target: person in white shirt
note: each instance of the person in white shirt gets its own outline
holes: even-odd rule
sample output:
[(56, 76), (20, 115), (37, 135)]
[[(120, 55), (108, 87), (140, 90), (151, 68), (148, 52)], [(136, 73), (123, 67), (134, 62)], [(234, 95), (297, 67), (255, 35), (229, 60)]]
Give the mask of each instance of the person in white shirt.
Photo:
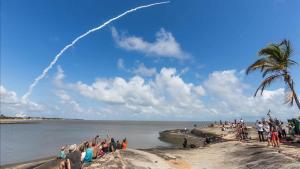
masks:
[(264, 134), (267, 139), (268, 143), (268, 146), (272, 145), (271, 144), (271, 137), (270, 126), (267, 122), (263, 122), (263, 126)]
[(256, 123), (256, 128), (258, 132), (260, 142), (264, 141), (263, 130), (263, 124), (259, 121), (260, 122)]

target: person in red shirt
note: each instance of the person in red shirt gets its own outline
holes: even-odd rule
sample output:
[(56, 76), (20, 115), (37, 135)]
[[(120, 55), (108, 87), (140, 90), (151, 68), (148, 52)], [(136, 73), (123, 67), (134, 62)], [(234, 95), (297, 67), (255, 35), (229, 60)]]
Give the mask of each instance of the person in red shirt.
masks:
[(278, 133), (276, 129), (276, 127), (274, 127), (272, 128), (271, 139), (272, 143), (274, 147), (279, 147), (279, 140)]
[(122, 145), (122, 149), (125, 150), (126, 150), (127, 146), (127, 142), (126, 137), (124, 140), (123, 138)]

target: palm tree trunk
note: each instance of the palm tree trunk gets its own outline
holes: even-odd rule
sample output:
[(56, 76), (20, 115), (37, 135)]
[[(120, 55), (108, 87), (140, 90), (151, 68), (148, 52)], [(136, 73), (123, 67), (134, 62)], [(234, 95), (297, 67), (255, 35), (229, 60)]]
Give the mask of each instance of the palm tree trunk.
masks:
[(300, 110), (300, 103), (296, 93), (294, 89), (293, 85), (290, 80), (286, 81), (288, 82), (288, 85), (291, 90), (296, 103), (299, 110)]

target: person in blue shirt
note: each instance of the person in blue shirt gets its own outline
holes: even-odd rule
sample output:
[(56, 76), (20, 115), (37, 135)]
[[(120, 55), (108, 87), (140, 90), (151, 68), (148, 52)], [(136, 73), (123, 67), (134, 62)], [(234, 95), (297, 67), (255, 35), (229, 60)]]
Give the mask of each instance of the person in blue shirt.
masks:
[(93, 150), (90, 142), (88, 145), (88, 149), (87, 147), (86, 152), (83, 162), (86, 163), (92, 162), (93, 152)]
[(57, 158), (60, 159), (65, 159), (66, 158), (65, 149), (65, 148), (66, 147), (62, 146), (58, 154)]

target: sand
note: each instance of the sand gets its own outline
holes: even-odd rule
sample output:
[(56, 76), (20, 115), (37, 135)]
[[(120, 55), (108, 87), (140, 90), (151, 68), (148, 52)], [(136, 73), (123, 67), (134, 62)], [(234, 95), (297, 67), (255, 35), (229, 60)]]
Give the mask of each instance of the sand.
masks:
[[(164, 134), (164, 140), (172, 139), (173, 136), (178, 142), (186, 136), (191, 142), (195, 141), (196, 137), (203, 134), (221, 138), (221, 142), (218, 141), (213, 144), (206, 145), (198, 148), (188, 149), (179, 148), (180, 144), (172, 148), (156, 148), (141, 150), (129, 149), (125, 151), (121, 150), (115, 153), (106, 155), (102, 158), (96, 159), (90, 164), (84, 165), (83, 169), (166, 169), (239, 169), (300, 169), (300, 144), (283, 145), (279, 148), (268, 147), (266, 142), (261, 143), (257, 141), (255, 130), (249, 128), (251, 140), (244, 142), (236, 141), (234, 133), (230, 130), (226, 131), (222, 131), (217, 127), (213, 127), (211, 128), (197, 128), (187, 132), (170, 131), (171, 135), (166, 132)], [(53, 159), (52, 161), (36, 166), (30, 168), (43, 169), (57, 168), (58, 161)], [(7, 167), (0, 167), (3, 168), (17, 168), (19, 169), (28, 168), (29, 164), (23, 164)], [(198, 138), (199, 142), (204, 139)], [(198, 145), (203, 145), (202, 143)]]
[[(224, 142), (211, 145), (207, 147), (189, 150), (166, 150), (162, 151), (158, 150), (152, 150), (152, 153), (154, 153), (161, 157), (170, 155), (177, 158), (170, 160), (165, 157), (164, 159), (174, 164), (172, 168), (185, 169), (191, 168), (196, 169), (215, 169), (220, 168), (227, 169), (240, 169), (244, 168), (267, 169), (282, 169), (295, 168), (295, 169), (300, 167), (300, 162), (295, 159), (286, 156), (280, 153), (275, 149), (269, 148), (264, 145), (257, 144), (253, 143), (243, 143), (236, 141), (231, 141), (227, 142)], [(176, 166), (176, 161), (178, 163)]]

